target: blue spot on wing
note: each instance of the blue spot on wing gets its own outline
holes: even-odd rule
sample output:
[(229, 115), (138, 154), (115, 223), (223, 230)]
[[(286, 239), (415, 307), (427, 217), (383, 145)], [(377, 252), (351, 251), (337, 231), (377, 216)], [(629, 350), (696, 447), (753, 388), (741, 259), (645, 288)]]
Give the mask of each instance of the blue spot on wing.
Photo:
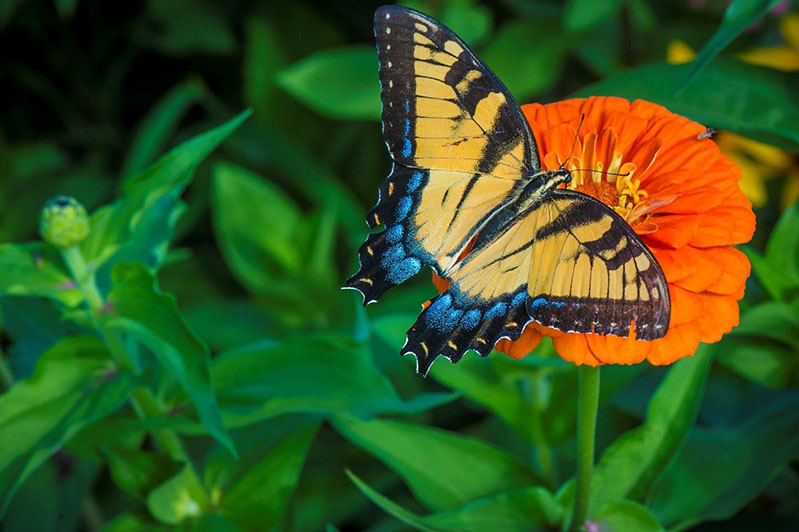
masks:
[(542, 296), (536, 297), (538, 298), (533, 299), (530, 305), (530, 309), (533, 311), (537, 311), (548, 306), (547, 299)]
[(412, 146), (410, 138), (410, 125), (409, 106), (409, 100), (406, 99), (404, 105), (406, 117), (404, 121), (404, 131), (403, 129), (404, 138), (402, 152), (403, 157), (410, 158)]
[(507, 304), (503, 302), (498, 302), (491, 307), (485, 314), (486, 315), (486, 319), (490, 319), (501, 316), (505, 314), (507, 310)]
[(481, 316), (482, 315), (480, 311), (476, 309), (472, 309), (465, 313), (461, 323), (464, 329), (471, 330), (475, 328), (480, 324)]
[(396, 244), (401, 241), (404, 231), (402, 225), (396, 225), (387, 230), (386, 235), (386, 239), (388, 243), (392, 244)]
[(512, 301), (510, 303), (512, 307), (516, 307), (521, 305), (522, 304), (523, 304), (526, 299), (527, 295), (525, 291), (523, 291), (513, 297)]
[(392, 284), (398, 284), (408, 279), (420, 271), (422, 266), (421, 261), (414, 257), (408, 257), (398, 263), (395, 263), (389, 270), (386, 277)]
[(407, 187), (407, 191), (410, 193), (415, 191), (421, 184), (423, 173), (416, 171), (418, 172), (413, 172), (409, 180)]
[(406, 218), (409, 213), (412, 206), (412, 200), (410, 196), (404, 196), (397, 202), (396, 213), (396, 222), (401, 222)]

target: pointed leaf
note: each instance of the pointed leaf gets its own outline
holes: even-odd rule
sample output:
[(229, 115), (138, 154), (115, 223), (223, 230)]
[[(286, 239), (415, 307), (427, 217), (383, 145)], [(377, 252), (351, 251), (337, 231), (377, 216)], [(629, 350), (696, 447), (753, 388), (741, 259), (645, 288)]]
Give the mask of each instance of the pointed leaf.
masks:
[(226, 424), (231, 427), (242, 426), (290, 412), (331, 413), (352, 413), (362, 416), (370, 416), (385, 412), (417, 412), (436, 406), (452, 399), (453, 394), (425, 394), (406, 402), (401, 400), (388, 379), (377, 369), (367, 351), (360, 345), (334, 338), (308, 336), (288, 338), (281, 342), (262, 343), (222, 353), (213, 360), (212, 373), (220, 403), (224, 411)]
[(206, 430), (235, 454), (233, 443), (225, 429), (212, 387), (209, 366), (210, 355), (207, 346), (189, 329), (179, 311), (174, 297), (159, 290), (153, 276), (139, 263), (123, 264), (116, 265), (113, 274), (113, 288), (107, 300), (119, 317), (107, 319), (105, 325), (130, 335), (149, 348), (156, 360), (170, 373), (189, 395)]
[(709, 429), (696, 427), (692, 432), (684, 447), (672, 465), (652, 488), (646, 504), (664, 523), (679, 530), (688, 528), (702, 520), (722, 520), (731, 517), (765, 488), (779, 470), (785, 467), (799, 455), (799, 395), (784, 393), (776, 398), (776, 403), (765, 403), (759, 407), (759, 412), (733, 426), (722, 426)]
[(277, 73), (276, 82), (287, 92), (303, 103), (317, 111), (334, 118), (376, 120), (380, 118), (380, 106), (378, 74), (378, 60), (374, 47), (360, 46), (345, 47), (321, 51), (307, 57)]
[(589, 517), (610, 501), (640, 496), (678, 450), (695, 420), (703, 395), (712, 356), (710, 348), (703, 344), (693, 357), (681, 360), (674, 364), (650, 401), (645, 422), (639, 427), (624, 434), (608, 447), (594, 469)]
[(645, 507), (633, 501), (615, 501), (609, 503), (601, 510), (597, 514), (593, 520), (602, 532), (663, 532), (663, 528), (654, 515)]
[(0, 296), (13, 295), (47, 297), (61, 302), (70, 307), (75, 307), (83, 301), (83, 297), (72, 279), (64, 269), (51, 246), (40, 243), (28, 244), (0, 244)]
[(164, 262), (176, 221), (185, 208), (178, 198), (192, 179), (198, 165), (249, 116), (250, 112), (246, 111), (224, 124), (184, 142), (162, 157), (149, 168), (127, 180), (122, 198), (94, 212), (91, 218), (91, 232), (81, 245), (84, 256), (98, 271), (98, 280), (101, 290), (107, 289), (110, 282), (110, 274), (114, 264), (123, 261), (136, 261), (144, 263), (153, 268), (157, 268)]
[(596, 95), (620, 96), (632, 100), (640, 98), (665, 106), (672, 112), (680, 114), (704, 124), (725, 129), (793, 151), (799, 146), (799, 101), (793, 97), (799, 90), (799, 76), (747, 64), (732, 58), (721, 57), (704, 69), (682, 93), (676, 94), (691, 65), (648, 64), (604, 79), (577, 92), (574, 96), (581, 97)]
[(705, 43), (692, 64), (692, 68), (682, 85), (683, 89), (695, 80), (698, 75), (720, 51), (739, 35), (766, 15), (773, 8), (782, 0), (732, 0), (727, 7), (721, 24), (712, 37)]
[(0, 516), (4, 513), (12, 496), (26, 478), (51, 456), (56, 449), (66, 443), (88, 424), (103, 418), (123, 405), (134, 386), (133, 376), (128, 373), (115, 372), (104, 345), (96, 338), (85, 336), (72, 336), (56, 344), (41, 357), (31, 378), (18, 382), (0, 397), (0, 441), (4, 442), (0, 457)]
[(378, 419), (365, 421), (350, 417), (338, 416), (333, 419), (333, 425), (344, 437), (377, 457), (402, 477), (416, 497), (429, 508), (439, 510), (450, 510), (482, 497), (517, 488), (540, 484), (539, 479), (518, 459), (506, 452), (473, 437), (404, 422)]

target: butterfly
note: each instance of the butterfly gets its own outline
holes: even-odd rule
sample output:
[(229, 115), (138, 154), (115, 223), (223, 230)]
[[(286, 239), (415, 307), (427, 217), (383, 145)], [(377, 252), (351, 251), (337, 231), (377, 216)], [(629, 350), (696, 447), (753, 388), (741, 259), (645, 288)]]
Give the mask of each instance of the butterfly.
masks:
[(652, 340), (665, 335), (671, 314), (668, 285), (655, 257), (627, 223), (611, 209), (588, 195), (559, 187), (572, 179), (569, 169), (542, 170), (536, 141), (521, 111), (506, 87), (460, 38), (435, 19), (406, 7), (384, 6), (377, 9), (374, 21), (381, 89), (383, 135), (394, 166), (379, 188), (379, 200), (365, 218), (370, 228), (382, 226), (382, 231), (370, 234), (359, 250), (360, 270), (346, 281), (345, 287), (360, 291), (366, 304), (376, 301), (386, 290), (410, 278), (427, 265), (451, 284), (425, 308), (408, 333), (401, 354), (415, 354), (418, 372), (425, 375), (438, 355), (456, 362), (470, 349), (486, 357), (500, 338), (517, 339), (529, 321), (567, 332), (628, 336), (633, 323), (637, 339)]

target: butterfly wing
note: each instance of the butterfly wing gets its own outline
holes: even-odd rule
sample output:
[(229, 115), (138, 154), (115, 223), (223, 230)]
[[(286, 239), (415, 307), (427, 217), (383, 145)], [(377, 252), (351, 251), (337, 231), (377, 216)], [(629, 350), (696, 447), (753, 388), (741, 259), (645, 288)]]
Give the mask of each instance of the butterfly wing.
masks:
[(554, 190), (538, 205), (520, 214), (497, 215), (494, 221), (508, 220), (501, 228), (489, 228), (478, 236), (473, 249), (450, 273), (451, 288), (436, 298), (423, 312), (408, 333), (403, 353), (415, 353), (420, 373), (425, 373), (439, 354), (457, 362), (469, 348), (486, 356), (501, 337), (517, 339), (529, 320), (567, 332), (607, 334), (627, 337), (633, 321), (637, 339), (655, 339), (664, 335), (669, 324), (670, 304), (667, 282), (653, 255), (625, 221), (602, 203), (584, 194), (566, 190)]
[(384, 291), (418, 272), (426, 264), (441, 272), (448, 271), (471, 239), (512, 194), (522, 178), (540, 163), (534, 138), (522, 114), (507, 89), (459, 38), (435, 20), (415, 11), (400, 7), (384, 6), (375, 13), (375, 32), (379, 59), (384, 137), (394, 164), (390, 174), (381, 184), (378, 204), (367, 214), (367, 223), (372, 228), (382, 225), (386, 230), (370, 235), (359, 251), (361, 270), (347, 281), (346, 287), (360, 290), (366, 302), (377, 300)]

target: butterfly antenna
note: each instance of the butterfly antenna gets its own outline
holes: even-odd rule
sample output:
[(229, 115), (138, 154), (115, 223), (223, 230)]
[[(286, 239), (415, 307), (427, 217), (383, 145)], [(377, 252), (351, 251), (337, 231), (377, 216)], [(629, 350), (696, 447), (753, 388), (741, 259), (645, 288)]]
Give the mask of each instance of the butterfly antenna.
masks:
[(576, 131), (572, 146), (569, 153), (570, 153), (569, 157), (560, 165), (558, 169), (563, 169), (570, 160), (574, 151), (575, 145), (576, 147), (576, 142), (579, 136), (579, 132), (584, 121), (585, 115), (584, 112), (582, 115)]
[(630, 172), (622, 173), (613, 172), (601, 170), (593, 169), (575, 169), (571, 172), (582, 172), (580, 171), (588, 172), (598, 172), (607, 175), (623, 176), (624, 177), (630, 176), (631, 174)]

